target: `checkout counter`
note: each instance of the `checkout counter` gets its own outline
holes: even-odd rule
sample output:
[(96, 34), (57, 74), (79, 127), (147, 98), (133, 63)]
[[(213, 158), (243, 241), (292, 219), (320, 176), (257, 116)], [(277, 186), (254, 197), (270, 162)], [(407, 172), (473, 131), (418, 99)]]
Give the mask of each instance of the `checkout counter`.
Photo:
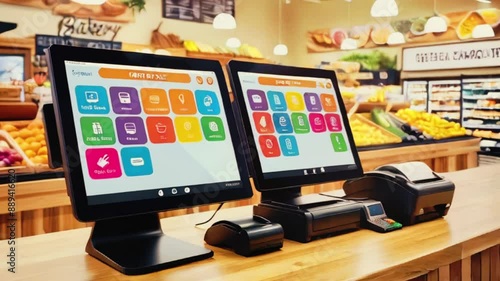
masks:
[[(264, 280), (478, 280), (500, 280), (500, 185), (496, 178), (500, 165), (476, 168), (444, 174), (446, 178), (455, 183), (453, 202), (446, 217), (405, 227), (401, 230), (382, 234), (364, 229), (341, 235), (305, 243), (285, 240), (282, 250), (251, 258), (242, 257), (229, 250), (209, 246), (215, 253), (214, 258), (143, 276), (125, 276), (86, 254), (84, 248), (91, 229), (86, 228), (16, 239), (16, 273), (8, 273), (6, 261), (0, 263), (0, 280)], [(203, 246), (203, 235), (210, 224), (196, 229), (194, 224), (205, 220), (213, 214), (209, 212), (162, 219), (163, 230), (169, 235)], [(246, 206), (221, 210), (214, 220), (233, 219), (251, 216), (253, 207)], [(0, 253), (7, 253), (9, 248), (7, 240), (1, 240)]]

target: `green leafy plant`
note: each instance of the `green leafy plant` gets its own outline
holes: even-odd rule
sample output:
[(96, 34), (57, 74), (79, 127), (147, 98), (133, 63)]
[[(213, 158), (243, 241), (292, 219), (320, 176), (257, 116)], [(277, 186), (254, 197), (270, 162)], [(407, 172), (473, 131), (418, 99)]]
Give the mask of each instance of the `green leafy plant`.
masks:
[(360, 63), (363, 70), (373, 71), (382, 70), (395, 69), (397, 62), (396, 56), (391, 57), (384, 53), (378, 50), (376, 50), (370, 53), (359, 53), (353, 52), (346, 55), (340, 58), (340, 61), (352, 62), (356, 62)]
[(123, 3), (127, 5), (127, 7), (137, 10), (139, 12), (145, 10), (145, 6), (146, 4), (145, 0), (124, 0)]

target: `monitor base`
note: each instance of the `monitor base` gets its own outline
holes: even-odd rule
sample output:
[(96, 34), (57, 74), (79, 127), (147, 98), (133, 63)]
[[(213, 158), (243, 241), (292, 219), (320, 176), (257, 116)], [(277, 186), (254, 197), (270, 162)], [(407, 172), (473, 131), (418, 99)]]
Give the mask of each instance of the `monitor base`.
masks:
[(300, 187), (269, 192), (262, 192), (262, 196), (261, 203), (253, 207), (253, 214), (266, 218), (272, 222), (281, 224), (284, 230), (285, 238), (304, 243), (320, 238), (337, 235), (359, 229), (360, 227), (362, 205), (356, 202), (319, 194), (314, 194), (302, 195)]
[(86, 247), (86, 252), (101, 261), (126, 275), (135, 275), (144, 274), (178, 266), (184, 264), (209, 258), (213, 256), (213, 252), (201, 246), (195, 245), (164, 235), (160, 223), (159, 217), (157, 213), (147, 214), (96, 221)]

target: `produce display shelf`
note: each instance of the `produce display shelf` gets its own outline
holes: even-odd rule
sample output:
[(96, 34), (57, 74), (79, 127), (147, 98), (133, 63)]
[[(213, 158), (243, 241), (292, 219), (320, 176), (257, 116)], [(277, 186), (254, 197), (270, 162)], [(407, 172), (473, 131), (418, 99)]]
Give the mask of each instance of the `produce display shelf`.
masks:
[(458, 137), (449, 138), (437, 140), (435, 139), (431, 139), (414, 142), (404, 142), (393, 144), (376, 145), (372, 146), (358, 147), (357, 148), (358, 151), (369, 151), (387, 149), (412, 146), (420, 145), (435, 144), (445, 143), (464, 140), (477, 139), (477, 137), (469, 136), (460, 136)]

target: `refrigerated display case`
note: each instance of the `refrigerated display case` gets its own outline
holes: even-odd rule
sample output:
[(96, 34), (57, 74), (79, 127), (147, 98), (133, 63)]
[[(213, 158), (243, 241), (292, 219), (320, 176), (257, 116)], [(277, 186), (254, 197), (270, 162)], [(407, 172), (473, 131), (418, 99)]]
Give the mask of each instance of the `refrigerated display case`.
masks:
[(403, 82), (403, 93), (405, 97), (406, 101), (410, 101), (410, 108), (417, 111), (427, 111), (428, 87), (428, 81), (424, 80), (407, 80)]
[(432, 79), (410, 80), (404, 80), (403, 84), (405, 100), (411, 104), (411, 109), (419, 111), (425, 111), (430, 113), (434, 113), (445, 119), (459, 123), (461, 120), (461, 80), (453, 78), (454, 79)]

